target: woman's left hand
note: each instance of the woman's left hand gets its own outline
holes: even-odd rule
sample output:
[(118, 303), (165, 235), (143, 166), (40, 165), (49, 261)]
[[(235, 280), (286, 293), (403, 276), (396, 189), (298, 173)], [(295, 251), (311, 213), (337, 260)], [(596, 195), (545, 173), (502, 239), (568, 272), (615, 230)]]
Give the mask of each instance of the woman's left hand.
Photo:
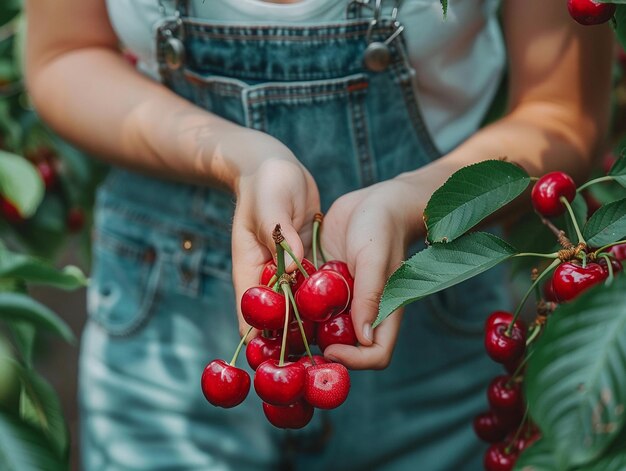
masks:
[(405, 257), (409, 245), (423, 235), (422, 212), (428, 195), (420, 196), (414, 186), (398, 177), (342, 196), (331, 206), (324, 219), (322, 234), (322, 246), (328, 259), (338, 259), (346, 262), (355, 280), (351, 314), (360, 346), (331, 345), (323, 352), (326, 357), (340, 362), (352, 369), (383, 369), (389, 364), (400, 328), (402, 313), (397, 311), (373, 331), (371, 325), (377, 316), (380, 298), (387, 278), (400, 264)]

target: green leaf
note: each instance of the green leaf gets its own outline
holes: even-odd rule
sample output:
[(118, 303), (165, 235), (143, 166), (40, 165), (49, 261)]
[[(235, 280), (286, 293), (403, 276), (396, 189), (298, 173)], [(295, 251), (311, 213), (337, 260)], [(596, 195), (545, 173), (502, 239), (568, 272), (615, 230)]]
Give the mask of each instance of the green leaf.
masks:
[(540, 439), (523, 452), (515, 464), (514, 471), (561, 471), (557, 465), (552, 448), (548, 442), (544, 439)]
[(447, 16), (448, 6), (448, 0), (440, 0), (442, 7), (443, 10), (444, 20)]
[(607, 204), (598, 209), (586, 224), (583, 230), (583, 234), (589, 246), (594, 247), (601, 247), (610, 243), (620, 240), (626, 236), (626, 197), (624, 199)]
[(16, 321), (30, 321), (36, 326), (57, 334), (67, 341), (72, 343), (75, 342), (75, 338), (71, 330), (67, 324), (53, 312), (45, 306), (26, 295), (18, 293), (10, 293), (0, 293), (0, 320)]
[(626, 47), (626, 6), (618, 5), (614, 16), (615, 22), (615, 28), (616, 36), (618, 40), (622, 47)]
[(476, 232), (467, 235), (453, 242), (445, 244), (435, 244), (419, 252), (401, 265), (391, 276), (386, 283), (379, 307), (379, 313), (374, 325), (375, 327), (396, 310), (405, 305), (455, 285), (479, 274), (512, 257), (517, 252), (510, 245), (497, 237), (487, 233)]
[(573, 302), (561, 305), (551, 317), (530, 358), (526, 380), (526, 393), (531, 415), (538, 424), (545, 438), (554, 444), (556, 453), (570, 466), (582, 465), (596, 459), (613, 441), (625, 423), (624, 404), (626, 397), (626, 296), (626, 278), (620, 277), (609, 287), (599, 286), (585, 293)]
[(20, 397), (20, 415), (22, 419), (41, 430), (47, 437), (59, 457), (66, 457), (68, 450), (69, 438), (68, 433), (59, 399), (56, 393), (47, 381), (32, 370), (26, 369), (15, 362), (22, 384), (22, 393)]
[(424, 218), (428, 233), (427, 237), (429, 242), (450, 242), (466, 232), (488, 216), (519, 196), (527, 187), (530, 182), (530, 178), (526, 172), (516, 165), (507, 162), (496, 160), (488, 160), (462, 168), (456, 172), (439, 188), (434, 192), (429, 201), (424, 212)]
[(626, 427), (617, 438), (614, 443), (602, 456), (592, 463), (588, 464), (581, 468), (576, 469), (580, 471), (624, 471), (626, 468)]
[(19, 156), (0, 150), (0, 193), (17, 206), (22, 216), (28, 218), (34, 214), (44, 195), (44, 187), (43, 182), (34, 166), (25, 159)]
[[(621, 186), (626, 187), (626, 156), (622, 155), (615, 162), (609, 171), (608, 175), (613, 177), (615, 181), (621, 185)], [(626, 22), (626, 12), (623, 12), (624, 19)], [(626, 23), (622, 26), (626, 29)], [(620, 7), (621, 10), (626, 7)]]
[(33, 363), (33, 354), (36, 337), (36, 328), (31, 322), (25, 321), (14, 321), (10, 322), (7, 322), (9, 329), (13, 336), (15, 343), (24, 363), (29, 367), (31, 367)]
[(0, 468), (4, 471), (67, 471), (69, 467), (68, 463), (58, 458), (52, 450), (49, 443), (38, 430), (0, 410)]
[(59, 270), (52, 266), (46, 261), (27, 255), (14, 253), (4, 249), (0, 248), (0, 278), (15, 278), (20, 279), (29, 283), (39, 284), (43, 284), (62, 289), (68, 290), (72, 290), (87, 285), (87, 280), (82, 272), (79, 268), (73, 266), (69, 266)]

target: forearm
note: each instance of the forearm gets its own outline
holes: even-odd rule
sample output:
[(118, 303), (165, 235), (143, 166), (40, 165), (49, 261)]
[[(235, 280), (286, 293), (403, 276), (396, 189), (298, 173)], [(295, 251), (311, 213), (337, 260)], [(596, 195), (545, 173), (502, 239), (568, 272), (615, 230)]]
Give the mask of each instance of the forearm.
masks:
[(103, 47), (90, 47), (67, 51), (45, 61), (34, 61), (28, 69), (29, 90), (37, 110), (49, 125), (68, 140), (111, 163), (168, 178), (202, 184), (215, 184), (232, 189), (236, 187), (239, 175), (254, 166), (254, 156), (285, 155), (285, 147), (268, 136), (244, 128), (201, 109), (174, 94), (162, 85), (141, 75), (125, 63), (122, 57), (113, 50)]

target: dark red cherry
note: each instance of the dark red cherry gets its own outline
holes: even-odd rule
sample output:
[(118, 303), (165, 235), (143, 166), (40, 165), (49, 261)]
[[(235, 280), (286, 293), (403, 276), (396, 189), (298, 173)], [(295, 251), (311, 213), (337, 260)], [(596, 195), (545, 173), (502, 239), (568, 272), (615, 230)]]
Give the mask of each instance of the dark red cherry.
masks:
[[(602, 164), (602, 169), (605, 175), (608, 175), (612, 167), (617, 159), (615, 155), (611, 152), (609, 152), (603, 157)], [(624, 51), (621, 47), (618, 47), (618, 57), (623, 66), (626, 61), (626, 55)]]
[(601, 3), (594, 0), (568, 0), (568, 9), (571, 16), (575, 21), (582, 25), (588, 26), (593, 25), (598, 25), (609, 21), (616, 11), (616, 5), (609, 3)]
[(487, 411), (476, 416), (473, 422), (474, 430), (479, 439), (489, 443), (494, 443), (502, 441), (506, 435), (506, 431), (500, 423), (498, 416), (492, 411)]
[(566, 208), (560, 200), (560, 197), (565, 197), (570, 203), (576, 197), (576, 185), (570, 176), (562, 172), (551, 172), (540, 178), (535, 184), (531, 193), (531, 199), (534, 207), (538, 213), (546, 217), (558, 216), (564, 212)]
[[(508, 326), (512, 321), (514, 317), (512, 313), (505, 311), (494, 311), (487, 319), (485, 323), (485, 330), (487, 330), (494, 326), (498, 324), (505, 324)], [(519, 318), (516, 322), (516, 324), (520, 329), (525, 330), (525, 325)]]
[[(306, 369), (307, 369), (312, 366), (314, 366), (320, 364), (322, 364), (331, 363), (322, 356), (318, 355), (313, 355), (313, 361), (312, 361), (310, 357), (306, 356), (303, 357), (298, 360), (298, 363), (302, 364), (305, 368)], [(313, 363), (314, 360), (315, 364), (315, 365)]]
[(344, 313), (331, 318), (325, 322), (317, 324), (317, 342), (321, 350), (324, 351), (329, 345), (336, 344), (352, 345), (353, 346), (357, 344), (357, 339), (351, 316), (349, 313)]
[(559, 302), (554, 291), (552, 284), (552, 279), (550, 278), (544, 283), (543, 288), (543, 294), (545, 301), (557, 303)]
[(241, 301), (241, 309), (243, 317), (249, 325), (260, 330), (267, 329), (271, 330), (284, 328), (286, 304), (285, 297), (283, 293), (274, 292), (271, 288), (264, 286), (257, 286), (248, 289), (243, 295)]
[(258, 395), (263, 401), (273, 405), (285, 406), (296, 402), (303, 396), (305, 383), (305, 368), (302, 364), (289, 362), (279, 367), (279, 362), (275, 360), (267, 360), (258, 366), (254, 378), (254, 388)]
[(526, 347), (526, 331), (516, 322), (511, 331), (510, 335), (507, 335), (508, 324), (497, 324), (486, 330), (484, 342), (487, 353), (494, 361), (504, 364), (512, 364), (518, 361), (524, 354)]
[[(301, 354), (305, 352), (305, 347), (304, 343), (297, 319), (295, 319), (289, 324), (287, 336), (287, 341), (289, 348), (289, 354)], [(315, 344), (316, 324), (309, 320), (303, 319), (302, 321), (305, 334), (309, 346)]]
[(494, 444), (489, 447), (484, 456), (484, 462), (483, 462), (485, 471), (512, 471), (518, 457), (517, 450), (514, 450), (513, 447), (509, 450), (506, 443), (502, 442), (500, 443)]
[(608, 276), (608, 271), (597, 263), (588, 263), (584, 268), (581, 264), (574, 262), (566, 262), (560, 264), (555, 270), (552, 277), (552, 283), (554, 292), (557, 298), (561, 302), (569, 301), (575, 298), (584, 291), (599, 283), (603, 282)]
[(84, 213), (82, 209), (78, 207), (74, 207), (69, 210), (66, 217), (66, 225), (68, 229), (71, 233), (75, 233), (79, 232), (83, 229), (85, 222), (85, 218)]
[(320, 266), (319, 270), (331, 270), (336, 272), (342, 275), (348, 284), (350, 290), (351, 296), (354, 289), (354, 279), (352, 275), (349, 270), (348, 266), (345, 262), (337, 260), (332, 260), (327, 262)]
[(304, 395), (307, 402), (317, 408), (324, 409), (333, 409), (341, 405), (347, 398), (350, 388), (350, 377), (347, 369), (342, 364), (336, 363), (328, 363), (324, 364), (317, 364), (306, 369), (306, 375)]
[(211, 362), (204, 369), (201, 379), (201, 385), (203, 393), (208, 402), (218, 407), (229, 408), (234, 407), (244, 401), (250, 389), (250, 378), (247, 372), (218, 359)]
[(0, 197), (0, 214), (5, 220), (11, 224), (19, 224), (25, 221), (17, 208), (12, 202), (1, 196)]
[(621, 261), (626, 260), (626, 244), (620, 244), (618, 245), (612, 246), (608, 251), (609, 255), (610, 254), (618, 260)]
[(265, 361), (270, 359), (279, 360), (280, 356), (282, 338), (278, 337), (268, 338), (261, 336), (252, 339), (246, 347), (246, 358), (251, 368), (256, 370), (259, 365)]
[(45, 188), (48, 190), (52, 189), (55, 185), (57, 181), (57, 173), (52, 160), (40, 160), (36, 165), (38, 171), (44, 183)]
[(273, 260), (269, 260), (264, 266), (262, 270), (259, 282), (260, 285), (267, 286), (271, 280), (277, 273), (277, 266)]
[(295, 299), (300, 313), (303, 318), (316, 322), (324, 322), (334, 315), (341, 313), (347, 308), (350, 296), (348, 284), (341, 274), (330, 270), (324, 270), (313, 273), (302, 285), (296, 293)]
[[(623, 267), (622, 263), (618, 260), (612, 257), (610, 259), (613, 272), (614, 275), (616, 275), (622, 271)], [(598, 261), (598, 264), (604, 269), (607, 274), (607, 278), (609, 274), (609, 270), (607, 265), (607, 261), (605, 257), (600, 257)]]
[(519, 434), (519, 435), (516, 439), (515, 436), (517, 431), (510, 432), (504, 441), (506, 443), (513, 444), (513, 448), (517, 450), (520, 453), (529, 447), (541, 438), (541, 433), (537, 430), (531, 431), (527, 431), (528, 427), (523, 426), (523, 430)]
[(270, 423), (276, 427), (286, 429), (298, 429), (302, 428), (308, 424), (312, 418), (314, 413), (314, 408), (304, 400), (302, 400), (286, 406), (276, 406), (263, 402), (263, 408), (264, 414)]
[(494, 378), (488, 387), (487, 392), (488, 401), (492, 409), (499, 414), (500, 417), (505, 414), (516, 415), (524, 412), (525, 406), (521, 387), (520, 383), (513, 380), (511, 376), (505, 375)]

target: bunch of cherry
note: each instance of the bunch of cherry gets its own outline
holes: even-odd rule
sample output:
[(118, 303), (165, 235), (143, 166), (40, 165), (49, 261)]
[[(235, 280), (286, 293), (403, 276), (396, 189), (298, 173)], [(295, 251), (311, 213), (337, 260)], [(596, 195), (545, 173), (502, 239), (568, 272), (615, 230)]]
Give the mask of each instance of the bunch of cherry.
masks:
[[(584, 241), (570, 205), (577, 193), (577, 188), (572, 178), (562, 172), (552, 172), (538, 179), (532, 190), (531, 197), (534, 208), (542, 220), (554, 233), (562, 248), (559, 252), (546, 255), (554, 260), (541, 274), (533, 270), (533, 283), (514, 314), (502, 311), (493, 312), (486, 321), (484, 342), (487, 353), (494, 361), (503, 365), (507, 373), (493, 379), (487, 390), (487, 397), (490, 409), (474, 418), (474, 430), (478, 437), (491, 445), (484, 456), (484, 466), (487, 471), (511, 471), (520, 453), (540, 437), (540, 431), (528, 416), (522, 390), (527, 349), (540, 335), (549, 315), (558, 304), (570, 301), (593, 286), (611, 279), (622, 270), (622, 260), (626, 259), (626, 244), (621, 243), (596, 250), (590, 249)], [(549, 276), (552, 271), (552, 275), (545, 284), (537, 304), (537, 316), (529, 329), (518, 317), (524, 303), (543, 278)], [(548, 219), (562, 214), (568, 210), (579, 239), (578, 245), (572, 244), (565, 234), (553, 225)]]
[[(57, 191), (59, 184), (59, 163), (56, 154), (49, 147), (39, 147), (26, 154), (26, 158), (31, 161), (36, 168), (43, 182), (46, 192)], [(0, 195), (0, 216), (9, 223), (13, 225), (18, 226), (26, 221), (16, 206), (9, 200)], [(79, 207), (72, 207), (67, 211), (66, 218), (66, 227), (71, 232), (77, 232), (81, 231), (84, 225), (85, 219), (83, 210)]]
[[(314, 224), (313, 263), (305, 258), (300, 262), (293, 254), (277, 226), (273, 234), (276, 245), (277, 258), (266, 263), (260, 275), (259, 285), (250, 288), (243, 294), (240, 305), (243, 317), (251, 327), (240, 343), (230, 364), (222, 360), (214, 360), (206, 366), (201, 379), (202, 390), (207, 400), (215, 406), (230, 408), (244, 401), (250, 389), (250, 376), (246, 371), (234, 366), (238, 355), (252, 328), (259, 330), (262, 334), (250, 340), (246, 348), (246, 357), (249, 365), (254, 371), (254, 389), (263, 402), (263, 410), (269, 422), (278, 428), (299, 429), (309, 424), (315, 409), (332, 409), (341, 405), (347, 398), (350, 387), (349, 372), (342, 364), (327, 361), (323, 356), (311, 354), (310, 346), (317, 344), (323, 352), (331, 344), (356, 345), (357, 340), (349, 309), (354, 281), (345, 263), (337, 260), (328, 261), (318, 266), (319, 230), (322, 215), (317, 215)], [(298, 268), (292, 273), (285, 273), (285, 251), (291, 256)]]

